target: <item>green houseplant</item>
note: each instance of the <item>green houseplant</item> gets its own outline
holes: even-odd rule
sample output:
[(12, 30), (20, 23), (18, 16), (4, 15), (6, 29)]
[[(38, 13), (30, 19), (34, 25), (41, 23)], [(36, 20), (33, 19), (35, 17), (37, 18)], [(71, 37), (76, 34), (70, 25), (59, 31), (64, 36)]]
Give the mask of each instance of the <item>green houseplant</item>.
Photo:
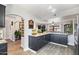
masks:
[(15, 34), (15, 38), (16, 40), (21, 39), (21, 32), (16, 30), (14, 34)]

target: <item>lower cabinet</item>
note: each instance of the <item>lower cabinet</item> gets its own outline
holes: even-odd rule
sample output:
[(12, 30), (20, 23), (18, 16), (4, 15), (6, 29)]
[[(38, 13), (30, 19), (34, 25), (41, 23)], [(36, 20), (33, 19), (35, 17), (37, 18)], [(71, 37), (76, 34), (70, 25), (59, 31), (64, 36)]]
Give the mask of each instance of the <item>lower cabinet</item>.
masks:
[(45, 40), (45, 35), (41, 36), (39, 36), (39, 42), (38, 49), (42, 48), (44, 46), (49, 42)]
[(50, 42), (50, 34), (46, 34), (48, 35), (45, 35), (45, 40), (49, 42)]
[(29, 48), (33, 49), (33, 50), (37, 51), (41, 48), (49, 42), (47, 41), (45, 41), (45, 36), (39, 36), (37, 37), (29, 36)]
[(56, 34), (51, 34), (51, 37), (50, 42), (59, 43), (59, 36)]
[(3, 43), (1, 44), (0, 45), (0, 55), (7, 55), (7, 43)]
[(45, 35), (44, 35), (36, 37), (33, 36), (29, 36), (29, 48), (33, 50), (37, 51), (48, 43), (51, 42), (53, 42), (61, 44), (67, 45), (67, 35), (55, 34), (47, 34)]
[(68, 42), (67, 41), (68, 37), (67, 39), (67, 35), (60, 35), (59, 38), (59, 43), (65, 45), (67, 45)]
[(51, 37), (50, 42), (52, 42), (62, 44), (67, 45), (68, 40), (67, 35), (55, 34), (51, 34)]
[(37, 49), (37, 44), (36, 43), (38, 42), (37, 39), (31, 36), (29, 36), (29, 48), (30, 48), (36, 51)]

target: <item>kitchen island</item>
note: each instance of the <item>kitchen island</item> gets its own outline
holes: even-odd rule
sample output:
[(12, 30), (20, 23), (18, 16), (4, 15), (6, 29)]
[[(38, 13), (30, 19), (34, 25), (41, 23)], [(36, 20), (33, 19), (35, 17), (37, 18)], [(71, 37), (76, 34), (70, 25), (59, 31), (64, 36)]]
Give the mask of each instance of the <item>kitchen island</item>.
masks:
[(37, 51), (44, 46), (50, 42), (53, 42), (59, 44), (67, 45), (68, 41), (68, 34), (64, 33), (60, 33), (50, 32), (43, 32), (45, 33), (41, 33), (36, 35), (30, 35), (29, 38), (29, 48), (35, 51)]

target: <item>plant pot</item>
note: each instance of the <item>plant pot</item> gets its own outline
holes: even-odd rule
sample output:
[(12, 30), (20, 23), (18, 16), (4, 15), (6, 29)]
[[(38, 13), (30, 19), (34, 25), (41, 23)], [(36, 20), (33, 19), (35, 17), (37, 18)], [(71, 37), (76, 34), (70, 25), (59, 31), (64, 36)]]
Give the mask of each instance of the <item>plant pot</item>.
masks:
[(21, 36), (15, 36), (15, 40), (20, 40), (21, 38)]

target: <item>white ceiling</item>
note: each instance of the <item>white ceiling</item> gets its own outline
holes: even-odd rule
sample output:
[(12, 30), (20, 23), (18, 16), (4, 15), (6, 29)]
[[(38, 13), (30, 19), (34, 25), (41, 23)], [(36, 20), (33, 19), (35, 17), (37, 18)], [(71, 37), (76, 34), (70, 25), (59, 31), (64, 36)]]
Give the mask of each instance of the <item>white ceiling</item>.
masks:
[[(13, 10), (15, 10), (15, 11), (18, 10), (21, 13), (21, 11), (20, 10), (23, 10), (24, 13), (27, 13), (36, 17), (36, 18), (38, 18), (38, 19), (48, 20), (49, 19), (54, 17), (56, 17), (54, 16), (54, 13), (51, 12), (51, 10), (48, 9), (49, 6), (50, 6), (49, 4), (29, 4), (29, 5), (28, 4), (15, 4), (14, 5), (12, 4), (12, 5), (10, 4), (10, 5), (7, 5), (7, 10), (8, 10), (8, 12), (11, 12), (10, 9), (12, 10), (12, 8), (14, 8)], [(58, 16), (60, 12), (73, 8), (79, 7), (79, 5), (78, 4), (51, 4), (51, 6), (56, 9), (56, 12), (55, 13), (56, 13), (56, 16)], [(16, 10), (15, 9), (16, 9)]]

